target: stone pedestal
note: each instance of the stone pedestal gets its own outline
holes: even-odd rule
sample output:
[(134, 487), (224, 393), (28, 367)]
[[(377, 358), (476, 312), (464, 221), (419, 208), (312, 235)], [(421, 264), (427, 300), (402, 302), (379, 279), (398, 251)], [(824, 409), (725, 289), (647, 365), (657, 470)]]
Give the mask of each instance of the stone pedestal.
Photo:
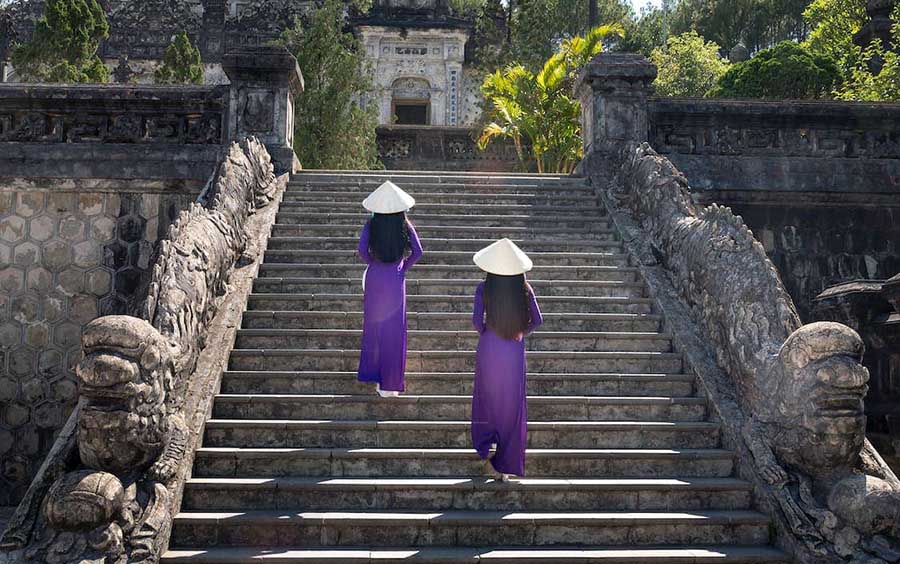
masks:
[(252, 135), (256, 136), (264, 142), (272, 158), (277, 174), (300, 170), (300, 164), (293, 149), (294, 98), (303, 91), (303, 77), (295, 59), (284, 47), (248, 47), (226, 53), (223, 57), (223, 68), (231, 83), (229, 106), (228, 129), (230, 139), (239, 140)]
[(649, 128), (647, 100), (651, 90), (651, 85), (657, 74), (656, 67), (641, 55), (620, 53), (600, 53), (582, 71), (576, 83), (575, 91), (582, 104), (582, 129), (585, 159), (581, 167), (593, 168), (598, 166), (606, 169), (605, 163), (609, 164), (615, 161), (623, 147), (629, 143), (640, 143), (648, 140)]

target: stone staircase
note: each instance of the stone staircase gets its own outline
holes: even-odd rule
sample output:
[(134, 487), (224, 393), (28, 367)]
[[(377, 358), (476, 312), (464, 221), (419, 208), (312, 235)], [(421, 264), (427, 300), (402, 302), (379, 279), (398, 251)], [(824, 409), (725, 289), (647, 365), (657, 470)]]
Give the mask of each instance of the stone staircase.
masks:
[[(434, 562), (775, 563), (789, 560), (770, 546), (769, 518), (751, 508), (750, 484), (735, 478), (732, 453), (721, 448), (718, 424), (708, 420), (708, 412), (641, 281), (592, 191), (580, 180), (554, 177), (411, 173), (354, 174), (307, 172), (295, 176), (287, 191), (218, 396), (174, 528), (167, 562)], [(503, 484), (470, 448), (468, 424), (476, 339), (470, 320), (474, 288), (482, 275), (471, 262), (472, 253), (503, 235), (516, 240), (537, 264), (530, 277), (545, 315), (545, 325), (528, 341), (529, 443), (526, 478)], [(365, 216), (360, 200), (388, 176), (418, 199), (411, 215), (423, 240), (425, 255), (408, 277), (409, 341), (407, 394), (399, 398), (378, 398), (371, 386), (355, 382), (361, 322), (361, 264), (354, 253)]]

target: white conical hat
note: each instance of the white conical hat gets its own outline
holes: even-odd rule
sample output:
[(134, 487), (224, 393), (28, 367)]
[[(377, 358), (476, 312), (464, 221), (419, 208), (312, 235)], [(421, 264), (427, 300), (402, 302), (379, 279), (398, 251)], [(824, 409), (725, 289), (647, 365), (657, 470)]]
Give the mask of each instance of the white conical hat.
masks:
[(407, 211), (415, 205), (415, 199), (390, 181), (386, 181), (377, 189), (370, 194), (363, 202), (364, 208), (374, 213), (388, 214), (404, 212)]
[(533, 269), (533, 261), (516, 245), (506, 237), (477, 252), (473, 258), (475, 264), (483, 270), (491, 274), (509, 276), (523, 274)]

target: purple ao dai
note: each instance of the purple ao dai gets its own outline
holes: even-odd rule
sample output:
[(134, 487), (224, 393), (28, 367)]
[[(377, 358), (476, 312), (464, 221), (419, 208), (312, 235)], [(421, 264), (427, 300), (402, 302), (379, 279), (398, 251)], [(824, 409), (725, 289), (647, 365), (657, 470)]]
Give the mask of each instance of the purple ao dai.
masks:
[[(480, 335), (476, 357), (471, 430), (473, 445), (482, 459), (487, 459), (492, 444), (497, 444), (497, 450), (490, 462), (497, 472), (521, 476), (525, 475), (525, 453), (527, 438), (526, 375), (525, 339), (511, 340), (500, 337), (486, 325), (484, 306), (484, 282), (476, 290), (473, 315), (473, 324)], [(542, 322), (542, 317), (534, 293), (529, 291), (530, 320), (525, 334), (531, 334)]]
[(392, 263), (382, 263), (369, 254), (370, 222), (366, 222), (361, 235), (358, 250), (359, 256), (368, 266), (363, 277), (364, 295), (363, 301), (364, 319), (358, 377), (360, 382), (379, 383), (381, 390), (402, 392), (405, 388), (405, 372), (407, 344), (406, 288), (405, 274), (421, 257), (423, 253), (420, 241), (412, 224), (408, 224), (411, 252), (409, 256)]

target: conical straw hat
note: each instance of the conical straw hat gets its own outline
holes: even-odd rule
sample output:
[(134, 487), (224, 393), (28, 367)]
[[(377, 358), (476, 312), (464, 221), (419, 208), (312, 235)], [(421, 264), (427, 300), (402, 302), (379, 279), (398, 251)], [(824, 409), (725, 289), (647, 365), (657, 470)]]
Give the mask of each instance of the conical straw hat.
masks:
[(533, 262), (518, 246), (506, 237), (477, 252), (473, 258), (475, 264), (484, 271), (497, 275), (509, 276), (523, 274), (533, 269)]
[(387, 214), (398, 213), (407, 211), (415, 205), (415, 199), (390, 181), (386, 181), (377, 189), (370, 194), (363, 202), (364, 208), (374, 213)]

